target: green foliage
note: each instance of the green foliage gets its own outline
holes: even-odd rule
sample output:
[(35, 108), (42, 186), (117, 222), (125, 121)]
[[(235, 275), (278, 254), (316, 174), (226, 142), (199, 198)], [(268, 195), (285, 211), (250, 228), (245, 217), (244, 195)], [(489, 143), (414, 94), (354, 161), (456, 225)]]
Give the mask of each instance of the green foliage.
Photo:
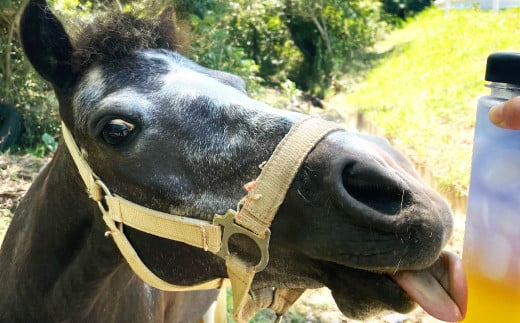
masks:
[(229, 8), (231, 15), (228, 28), (231, 36), (230, 42), (236, 46), (244, 48), (247, 55), (253, 59), (260, 66), (259, 75), (264, 78), (275, 76), (285, 80), (286, 75), (278, 75), (285, 70), (290, 69), (290, 64), (299, 59), (300, 54), (292, 42), (290, 34), (285, 26), (280, 13), (283, 13), (284, 6), (282, 1), (256, 1), (241, 0), (231, 2)]
[(203, 15), (192, 7), (189, 22), (192, 29), (192, 45), (191, 58), (208, 67), (225, 70), (238, 74), (254, 85), (263, 80), (269, 83), (279, 84), (288, 78), (301, 88), (322, 97), (333, 77), (333, 73), (341, 71), (354, 56), (376, 40), (384, 26), (380, 18), (380, 3), (376, 0), (350, 1), (324, 0), (320, 1), (300, 0), (283, 1), (279, 0), (260, 1), (246, 0), (237, 0), (228, 2), (214, 1), (203, 1), (201, 6), (206, 10)]
[(228, 9), (232, 18), (228, 26), (232, 44), (237, 47), (244, 48), (246, 55), (254, 60), (259, 66), (259, 76), (276, 84), (288, 78), (302, 89), (322, 97), (329, 86), (335, 72), (340, 71), (354, 56), (376, 40), (384, 25), (381, 21), (379, 13), (380, 5), (377, 0), (353, 1), (323, 0), (318, 1), (310, 0), (277, 0), (263, 1), (237, 0), (229, 3)]
[(282, 91), (284, 95), (290, 98), (294, 98), (302, 95), (301, 90), (300, 90), (297, 88), (295, 83), (289, 80), (286, 80), (280, 84), (281, 86)]
[[(55, 144), (51, 141), (59, 132), (59, 117), (57, 109), (58, 105), (51, 88), (32, 68), (23, 53), (17, 34), (18, 20), (21, 13), (22, 1), (14, 0), (1, 0), (0, 5), (0, 51), (1, 55), (0, 62), (0, 97), (4, 103), (12, 104), (17, 108), (24, 118), (24, 130), (18, 150), (22, 152), (28, 152), (38, 156), (44, 156), (50, 152), (55, 151)], [(88, 14), (93, 6), (90, 1), (68, 0), (50, 0), (49, 3), (61, 18), (69, 22), (84, 20), (88, 18)], [(75, 28), (68, 23), (67, 27)]]
[[(248, 323), (253, 323), (274, 322), (277, 318), (276, 314), (272, 311), (267, 309), (263, 309), (258, 311), (254, 317)], [(304, 313), (299, 312), (293, 308), (290, 308), (288, 312), (283, 316), (282, 321), (284, 323), (300, 323), (307, 322), (306, 317)], [(233, 316), (233, 296), (231, 287), (226, 288), (226, 300), (227, 322), (231, 323), (235, 323)]]
[(355, 56), (362, 53), (364, 49), (372, 45), (378, 38), (385, 25), (380, 20), (380, 4), (376, 1), (347, 1), (325, 0), (316, 1), (300, 0), (288, 1), (288, 14), (290, 18), (287, 23), (296, 44), (304, 55), (305, 59), (292, 79), (301, 87), (322, 98), (336, 73), (343, 71), (345, 65), (350, 64)]
[(503, 10), (498, 13), (468, 10), (452, 10), (448, 17), (439, 9), (429, 9), (401, 29), (393, 33), (384, 43), (379, 45), (379, 50), (386, 53), (355, 92), (346, 96), (346, 103), (364, 112), (367, 120), (374, 122), (385, 134), (406, 151), (413, 151), (417, 160), (426, 163), (445, 190), (466, 194), (469, 180), (472, 141), (476, 102), (478, 97), (488, 92), (483, 82), (486, 59), (490, 53), (500, 50), (520, 51), (520, 46), (514, 39), (520, 27), (520, 22), (517, 18), (520, 13), (518, 9)]
[(32, 69), (23, 54), (17, 38), (17, 21), (20, 14), (21, 1), (4, 1), (0, 4), (7, 7), (0, 7), (3, 20), (0, 24), (0, 52), (2, 53), (0, 61), (0, 97), (4, 103), (13, 104), (20, 112), (24, 119), (24, 131), (20, 145), (26, 152), (35, 150), (40, 146), (45, 151), (45, 145), (40, 137), (45, 133), (56, 133), (59, 125), (55, 99), (48, 86)]
[(6, 11), (13, 10), (17, 5), (16, 1), (10, 0), (0, 0), (0, 11), (1, 9), (3, 13)]
[[(140, 15), (155, 15), (169, 5), (173, 5), (178, 15), (179, 35), (189, 29), (187, 38), (191, 40), (186, 51), (188, 56), (204, 66), (237, 74), (245, 79), (251, 94), (261, 93), (261, 85), (270, 84), (281, 86), (288, 79), (300, 89), (323, 98), (335, 76), (343, 71), (352, 62), (352, 58), (360, 53), (378, 38), (385, 25), (380, 18), (380, 0), (267, 0), (235, 0), (231, 1), (213, 0), (148, 0), (144, 1), (126, 0), (113, 1), (95, 0), (49, 0), (50, 5), (66, 26), (68, 32), (76, 33), (80, 26), (90, 19), (93, 12), (110, 10), (123, 11), (132, 10)], [(0, 0), (0, 50), (2, 54), (0, 61), (0, 97), (7, 103), (15, 105), (24, 117), (26, 126), (21, 145), (23, 151), (48, 152), (48, 144), (43, 141), (43, 134), (47, 133), (54, 137), (58, 134), (59, 126), (57, 106), (52, 90), (32, 69), (24, 57), (17, 39), (16, 31), (22, 0)]]
[(399, 23), (399, 22), (411, 17), (424, 10), (432, 5), (432, 0), (382, 0), (383, 6), (383, 11), (386, 13), (387, 19), (395, 23)]
[(243, 48), (234, 46), (229, 41), (230, 37), (229, 21), (225, 14), (227, 6), (222, 3), (214, 3), (211, 10), (207, 11), (202, 18), (197, 15), (193, 14), (189, 16), (189, 21), (193, 40), (187, 54), (192, 59), (198, 63), (206, 67), (236, 74), (244, 78), (250, 90), (256, 89), (260, 80), (257, 76), (258, 66), (252, 59), (247, 56)]
[(212, 8), (215, 4), (215, 0), (174, 0), (173, 3), (176, 14), (182, 17), (193, 14), (201, 18), (205, 16), (208, 11), (212, 10)]

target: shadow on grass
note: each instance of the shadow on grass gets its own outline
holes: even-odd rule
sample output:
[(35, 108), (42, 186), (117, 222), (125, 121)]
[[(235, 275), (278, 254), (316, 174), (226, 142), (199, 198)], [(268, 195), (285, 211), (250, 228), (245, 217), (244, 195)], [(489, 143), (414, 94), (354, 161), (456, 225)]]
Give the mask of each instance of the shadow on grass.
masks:
[(382, 49), (371, 48), (364, 52), (359, 53), (351, 60), (349, 64), (342, 65), (338, 71), (341, 75), (338, 81), (341, 87), (341, 91), (351, 92), (355, 89), (355, 85), (360, 83), (365, 80), (369, 72), (380, 65), (390, 57), (405, 52), (407, 48), (411, 45), (410, 42), (403, 42), (388, 48)]

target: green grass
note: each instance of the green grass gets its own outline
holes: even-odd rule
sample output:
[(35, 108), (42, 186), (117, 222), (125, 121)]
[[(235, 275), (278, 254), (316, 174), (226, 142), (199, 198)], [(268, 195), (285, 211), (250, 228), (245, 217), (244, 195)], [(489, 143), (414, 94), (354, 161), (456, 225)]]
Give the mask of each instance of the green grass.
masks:
[(368, 72), (364, 81), (345, 97), (346, 105), (358, 109), (388, 137), (402, 149), (413, 154), (412, 158), (425, 164), (433, 173), (442, 190), (455, 192), (462, 195), (467, 194), (469, 179), (472, 142), (476, 102), (478, 97), (488, 92), (484, 85), (484, 77), (486, 58), (490, 53), (501, 50), (520, 51), (518, 36), (520, 29), (520, 9), (511, 9), (495, 13), (489, 11), (453, 10), (447, 17), (442, 10), (429, 9), (400, 29), (391, 33), (387, 39), (374, 47), (380, 59), (370, 64), (375, 67)]
[[(276, 314), (272, 311), (268, 309), (261, 309), (256, 313), (254, 317), (249, 320), (249, 323), (253, 323), (274, 322), (277, 318)], [(298, 311), (293, 307), (291, 307), (288, 312), (284, 315), (282, 319), (282, 323), (297, 323), (306, 322), (305, 314)], [(227, 319), (227, 323), (234, 323), (235, 321), (233, 317), (233, 296), (231, 287), (227, 287), (226, 292)]]

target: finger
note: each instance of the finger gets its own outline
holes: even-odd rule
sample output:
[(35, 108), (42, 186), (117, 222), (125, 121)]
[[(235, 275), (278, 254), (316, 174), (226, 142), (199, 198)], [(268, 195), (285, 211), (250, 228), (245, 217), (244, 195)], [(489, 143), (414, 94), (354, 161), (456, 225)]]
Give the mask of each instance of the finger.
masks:
[(520, 97), (515, 97), (501, 104), (490, 109), (489, 116), (491, 122), (500, 127), (509, 129), (520, 130)]

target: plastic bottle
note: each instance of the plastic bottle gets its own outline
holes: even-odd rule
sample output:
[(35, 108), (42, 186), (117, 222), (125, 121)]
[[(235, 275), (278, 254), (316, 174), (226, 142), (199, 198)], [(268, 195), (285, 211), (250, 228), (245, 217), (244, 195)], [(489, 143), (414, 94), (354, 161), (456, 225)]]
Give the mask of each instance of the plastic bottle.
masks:
[(468, 205), (463, 254), (463, 260), (468, 280), (468, 310), (465, 322), (483, 322), (520, 323), (520, 131), (499, 128), (491, 123), (488, 116), (490, 108), (510, 98), (520, 95), (520, 53), (500, 52), (491, 54), (487, 61), (485, 81), (491, 90), (491, 95), (481, 97), (478, 101)]

